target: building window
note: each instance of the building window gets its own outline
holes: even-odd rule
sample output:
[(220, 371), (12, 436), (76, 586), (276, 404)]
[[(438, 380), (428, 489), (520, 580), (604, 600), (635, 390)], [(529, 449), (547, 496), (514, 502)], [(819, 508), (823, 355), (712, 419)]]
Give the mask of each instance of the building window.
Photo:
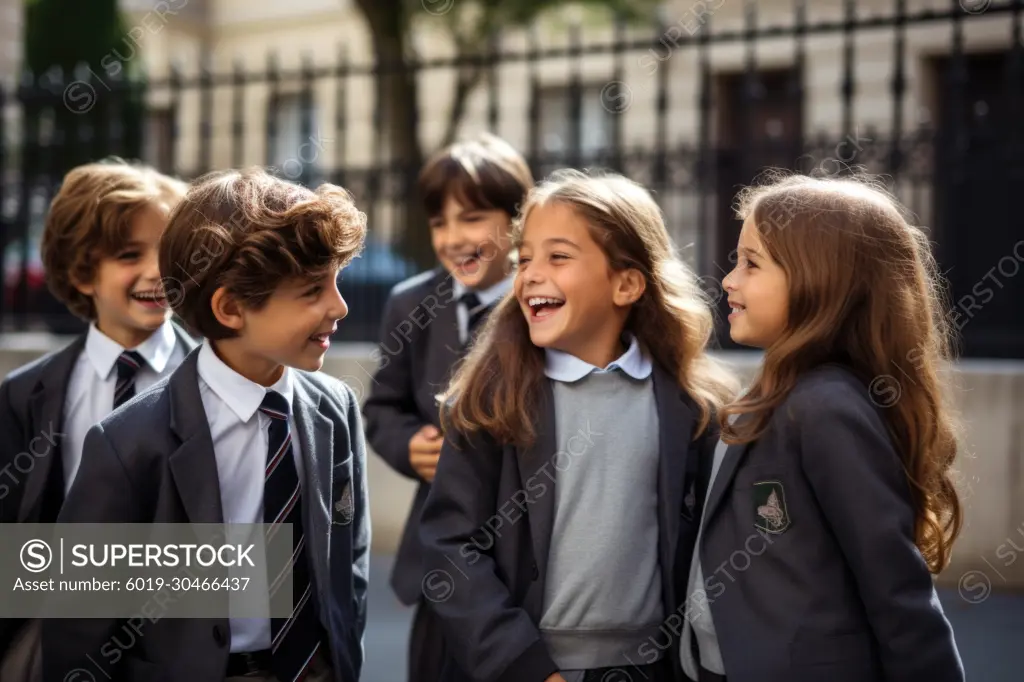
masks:
[(318, 165), (319, 150), (315, 142), (315, 113), (312, 104), (307, 108), (301, 95), (297, 94), (277, 95), (271, 102), (268, 114), (273, 127), (268, 129), (268, 164), (282, 177), (295, 181), (307, 180)]
[(173, 172), (173, 111), (169, 108), (148, 110), (146, 113), (143, 157), (148, 164), (167, 172)]
[(577, 126), (572, 120), (573, 108), (573, 90), (567, 86), (544, 88), (539, 91), (539, 114), (538, 147), (545, 155), (566, 156), (576, 149), (584, 159), (611, 148), (613, 143), (615, 118), (602, 104), (602, 89), (600, 85), (585, 85), (579, 89), (578, 118)]

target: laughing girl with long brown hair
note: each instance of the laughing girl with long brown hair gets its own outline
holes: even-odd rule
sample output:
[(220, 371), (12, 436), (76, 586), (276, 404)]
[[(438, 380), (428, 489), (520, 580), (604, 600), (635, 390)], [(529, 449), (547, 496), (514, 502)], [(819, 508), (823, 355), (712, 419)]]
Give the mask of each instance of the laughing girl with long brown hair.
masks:
[(953, 636), (934, 590), (932, 576), (946, 566), (963, 518), (952, 478), (957, 428), (944, 379), (950, 354), (950, 332), (934, 260), (924, 232), (910, 224), (898, 203), (874, 182), (794, 176), (743, 191), (738, 216), (744, 220), (733, 269), (722, 282), (730, 301), (730, 335), (735, 342), (764, 349), (763, 363), (746, 393), (719, 413), (723, 437), (704, 479), (711, 480), (687, 587), (687, 625), (681, 650), (685, 672), (694, 680), (742, 682), (900, 682), (918, 680), (961, 682), (964, 674)]
[(651, 682), (673, 682), (678, 668), (678, 632), (662, 626), (679, 605), (674, 581), (678, 562), (688, 565), (696, 529), (696, 509), (685, 473), (718, 442), (713, 414), (731, 395), (731, 379), (705, 352), (714, 325), (710, 307), (695, 276), (676, 255), (657, 204), (645, 189), (623, 177), (562, 172), (529, 193), (514, 235), (519, 255), (514, 291), (498, 305), (445, 398), (445, 439), (435, 479), (420, 521), (426, 560), (423, 589), (442, 626), (453, 660), (444, 679), (486, 682), (564, 682), (623, 679), (622, 671)]

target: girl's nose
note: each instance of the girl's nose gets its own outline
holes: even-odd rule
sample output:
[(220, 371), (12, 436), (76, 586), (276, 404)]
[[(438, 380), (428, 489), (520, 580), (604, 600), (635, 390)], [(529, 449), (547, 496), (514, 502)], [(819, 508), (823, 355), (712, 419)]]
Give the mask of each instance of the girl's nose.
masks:
[(522, 273), (525, 282), (532, 283), (537, 283), (543, 281), (544, 278), (542, 269), (536, 266), (531, 262)]
[(722, 280), (722, 285), (723, 289), (727, 292), (731, 292), (735, 290), (735, 285), (733, 281), (732, 277), (734, 270), (728, 273)]

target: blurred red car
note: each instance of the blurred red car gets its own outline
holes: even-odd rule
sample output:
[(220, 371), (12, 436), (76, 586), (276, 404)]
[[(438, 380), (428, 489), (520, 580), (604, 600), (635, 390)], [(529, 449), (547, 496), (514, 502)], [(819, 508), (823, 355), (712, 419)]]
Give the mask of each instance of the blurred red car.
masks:
[[(17, 240), (7, 245), (3, 252), (3, 293), (5, 325), (11, 326), (13, 312), (26, 317), (24, 327), (29, 328), (36, 326), (40, 323), (51, 332), (59, 334), (74, 334), (83, 330), (86, 324), (69, 312), (65, 306), (54, 298), (47, 287), (44, 268), (40, 257), (38, 241), (34, 241), (29, 245), (28, 258), (24, 264), (26, 291), (23, 305), (17, 305), (17, 290), (22, 275), (23, 247), (23, 240)], [(16, 328), (23, 325), (15, 323)]]

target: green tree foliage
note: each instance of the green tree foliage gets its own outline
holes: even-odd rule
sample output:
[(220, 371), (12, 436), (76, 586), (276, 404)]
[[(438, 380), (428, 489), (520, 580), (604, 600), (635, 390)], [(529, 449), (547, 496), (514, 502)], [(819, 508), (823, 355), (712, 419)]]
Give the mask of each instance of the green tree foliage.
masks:
[(141, 152), (141, 123), (144, 112), (143, 83), (139, 76), (138, 47), (128, 34), (116, 0), (27, 0), (25, 20), (24, 65), (32, 80), (23, 80), (24, 125), (22, 164), (31, 175), (41, 174), (57, 180), (73, 166), (112, 155), (138, 159)]
[(26, 4), (25, 43), (25, 66), (35, 74), (43, 74), (56, 65), (67, 73), (72, 72), (78, 64), (83, 62), (99, 69), (101, 60), (114, 49), (123, 48), (122, 41), (126, 32), (117, 8), (118, 0), (29, 0)]

